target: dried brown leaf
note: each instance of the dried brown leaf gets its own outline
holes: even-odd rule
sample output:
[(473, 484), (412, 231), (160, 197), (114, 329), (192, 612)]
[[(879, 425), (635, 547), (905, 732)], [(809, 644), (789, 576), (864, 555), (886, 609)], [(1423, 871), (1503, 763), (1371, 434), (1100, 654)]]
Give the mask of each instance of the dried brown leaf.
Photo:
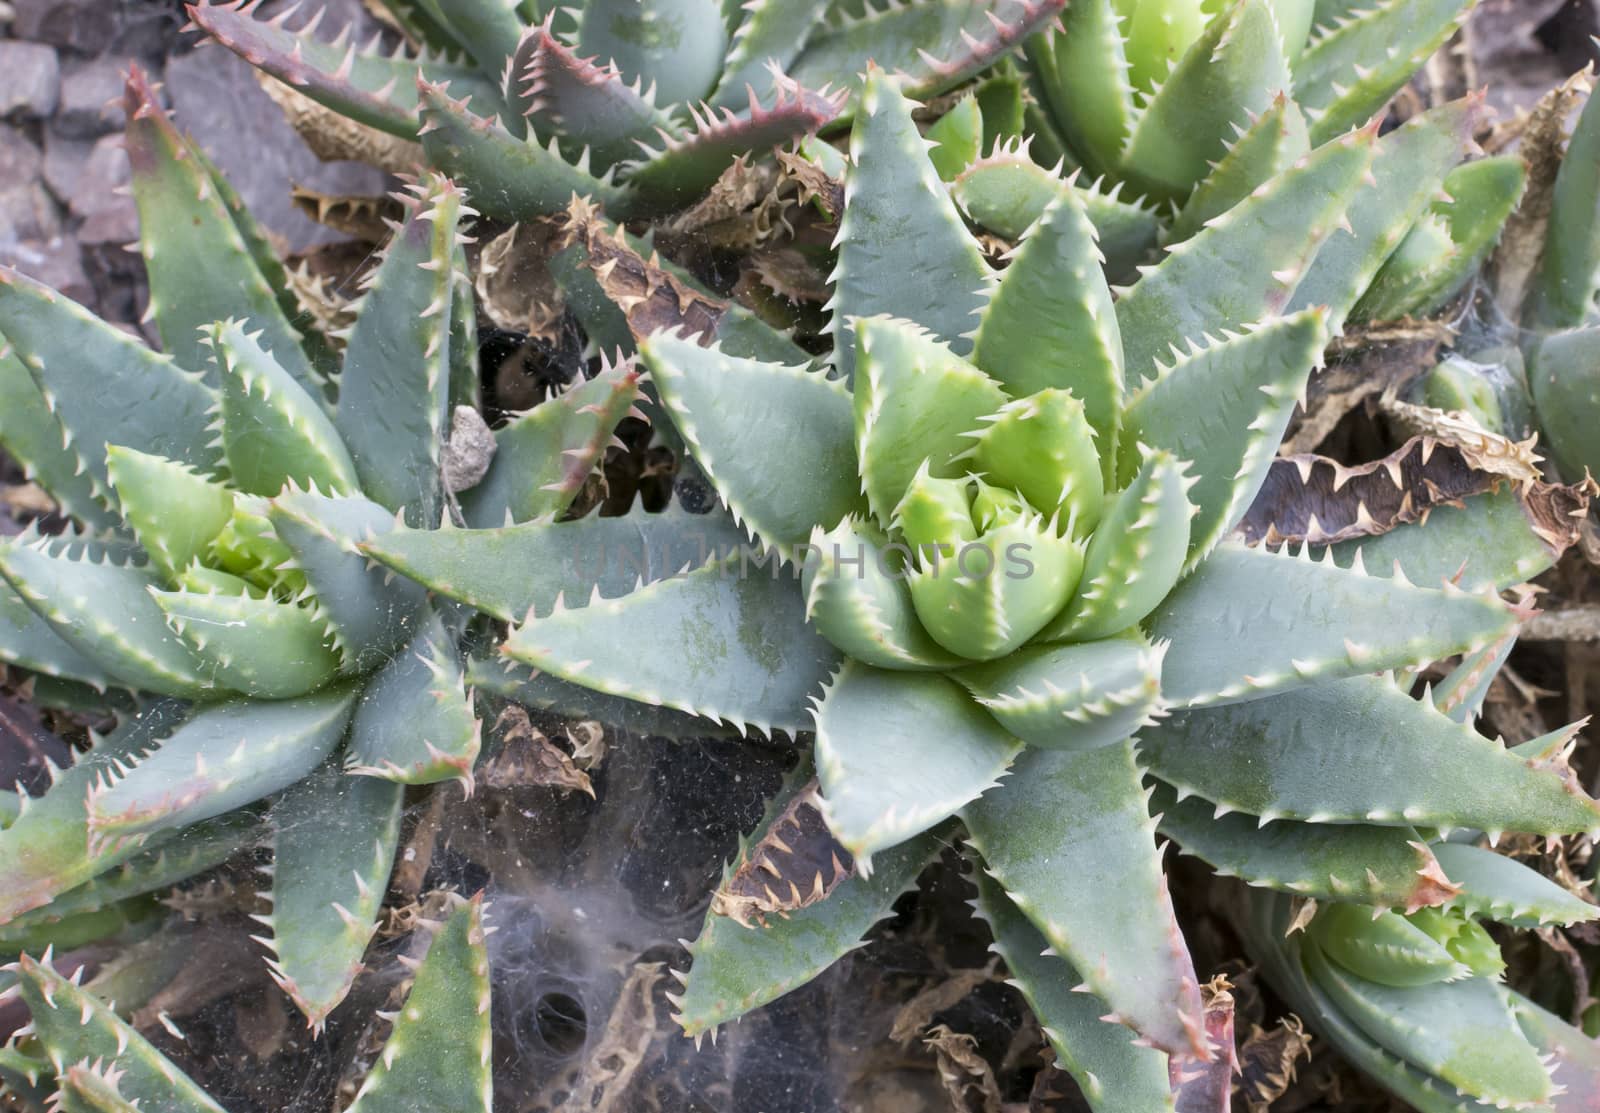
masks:
[(941, 1080), (954, 1113), (1001, 1113), (1002, 1097), (992, 1069), (986, 1060), (976, 1051), (976, 1039), (969, 1034), (956, 1032), (940, 1024), (932, 1030), (923, 1042), (935, 1055)]
[(963, 1000), (978, 986), (997, 979), (997, 961), (992, 961), (983, 968), (951, 971), (947, 977), (919, 992), (897, 1012), (890, 1031), (890, 1040), (907, 1045), (928, 1027), (935, 1016)]
[(824, 900), (840, 883), (854, 874), (854, 859), (829, 830), (820, 811), (820, 788), (814, 779), (797, 794), (771, 824), (762, 838), (745, 849), (728, 878), (711, 898), (711, 910), (746, 926), (765, 925), (768, 914), (782, 915)]
[(819, 202), (829, 218), (835, 220), (842, 216), (844, 209), (844, 187), (840, 180), (830, 177), (822, 168), (799, 152), (779, 149), (776, 153), (778, 166), (787, 179), (798, 188), (798, 198), (801, 204), (808, 204), (815, 200)]
[(1299, 1019), (1293, 1015), (1281, 1018), (1277, 1026), (1269, 1032), (1254, 1024), (1239, 1050), (1239, 1073), (1237, 1089), (1245, 1108), (1251, 1113), (1268, 1113), (1271, 1107), (1295, 1082), (1299, 1061), (1303, 1058), (1309, 1059), (1311, 1040)]
[(1213, 1054), (1212, 1058), (1203, 1061), (1192, 1056), (1169, 1061), (1169, 1075), (1174, 1092), (1177, 1113), (1227, 1113), (1230, 1105), (1233, 1078), (1238, 1068), (1234, 1034), (1235, 1004), (1231, 985), (1225, 976), (1218, 975), (1202, 988), (1205, 1033)]
[(289, 123), (318, 157), (324, 161), (351, 161), (369, 163), (387, 172), (396, 174), (412, 172), (425, 162), (420, 144), (374, 129), (337, 113), (278, 80), (258, 71), (257, 82), (278, 105)]
[(1279, 453), (1289, 455), (1314, 451), (1347, 413), (1367, 399), (1393, 391), (1417, 379), (1436, 366), (1439, 347), (1453, 338), (1454, 332), (1442, 322), (1388, 322), (1362, 330), (1353, 329), (1329, 347), (1330, 363), (1309, 380), (1305, 405), (1297, 411)]
[(582, 791), (593, 797), (595, 793), (589, 776), (576, 766), (569, 755), (551, 742), (543, 733), (533, 726), (525, 709), (513, 705), (502, 712), (494, 727), (502, 733), (502, 749), (482, 768), (480, 782), (492, 789), (502, 790), (523, 786), (535, 786)]
[(474, 283), (479, 305), (487, 317), (500, 329), (526, 335), (549, 344), (556, 344), (561, 336), (566, 308), (564, 294), (547, 264), (564, 232), (552, 221), (539, 220), (513, 226), (490, 241), (480, 254)]
[(1462, 411), (1448, 411), (1402, 401), (1390, 394), (1381, 399), (1380, 408), (1415, 434), (1459, 450), (1470, 467), (1520, 482), (1536, 481), (1542, 477), (1537, 463), (1541, 458), (1536, 451), (1537, 435), (1519, 442), (1486, 429), (1471, 415)]

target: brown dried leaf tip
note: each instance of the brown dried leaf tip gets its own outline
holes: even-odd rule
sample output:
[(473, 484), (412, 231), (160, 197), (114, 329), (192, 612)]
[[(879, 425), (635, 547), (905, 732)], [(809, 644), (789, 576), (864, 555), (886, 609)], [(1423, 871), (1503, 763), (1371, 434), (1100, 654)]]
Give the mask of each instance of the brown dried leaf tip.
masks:
[(712, 897), (711, 910), (747, 927), (766, 926), (766, 917), (774, 913), (781, 916), (824, 900), (840, 883), (855, 874), (853, 857), (830, 832), (820, 810), (820, 788), (814, 779), (792, 799), (759, 840), (747, 847), (723, 885)]
[(501, 713), (494, 726), (502, 739), (502, 748), (481, 770), (479, 780), (489, 788), (501, 790), (522, 786), (551, 787), (568, 791), (577, 790), (594, 797), (595, 793), (589, 776), (575, 764), (570, 756), (550, 741), (545, 734), (533, 726), (525, 709), (512, 705)]

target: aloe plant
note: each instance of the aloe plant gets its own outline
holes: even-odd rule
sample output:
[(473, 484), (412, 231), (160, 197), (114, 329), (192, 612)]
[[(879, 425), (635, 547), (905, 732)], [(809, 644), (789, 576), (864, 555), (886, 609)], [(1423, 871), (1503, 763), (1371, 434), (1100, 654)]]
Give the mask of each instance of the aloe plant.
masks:
[(170, 352), (161, 355), (53, 291), (8, 270), (0, 278), (0, 330), (6, 338), (0, 441), (73, 521), (64, 533), (31, 530), (0, 545), (0, 662), (47, 677), (133, 694), (133, 713), (65, 770), (41, 798), (19, 797), (16, 817), (0, 833), (0, 946), (13, 953), (41, 937), (64, 942), (65, 927), (206, 868), (260, 838), (256, 803), (272, 798), (268, 826), (275, 857), (263, 938), (274, 977), (318, 1030), (357, 976), (391, 870), (405, 786), (457, 781), (470, 795), (481, 735), (457, 643), (465, 617), (367, 561), (358, 544), (406, 523), (436, 525), (446, 513), (497, 523), (565, 509), (633, 403), (638, 375), (630, 364), (610, 369), (501, 429), (498, 452), (459, 498), (441, 472), (454, 404), (469, 410), (477, 390), (475, 311), (463, 259), (466, 196), (447, 178), (424, 177), (408, 193), (404, 218), (366, 278), (366, 291), (349, 335), (331, 339), (304, 330), (276, 259), (226, 183), (167, 118), (137, 70), (127, 85), (128, 145), (151, 285), (151, 315)]
[(394, 54), (316, 36), (321, 11), (294, 29), (285, 17), (256, 19), (257, 0), (189, 5), (194, 23), (212, 39), (334, 112), (398, 138), (420, 141), (427, 162), (465, 185), (486, 214), (511, 221), (560, 212), (574, 193), (591, 198), (620, 220), (667, 211), (698, 198), (737, 157), (799, 139), (849, 111), (846, 100), (869, 59), (904, 73), (916, 91), (926, 96), (953, 87), (1006, 54), (1060, 12), (1065, 0), (924, 0), (878, 8), (813, 0), (773, 0), (741, 5), (712, 0), (592, 0), (569, 6), (489, 0), (388, 2), (383, 5), (407, 31), (411, 44)]
[[(1154, 835), (1163, 824), (1259, 885), (1408, 911), (1442, 903), (1457, 890), (1416, 826), (1559, 832), (1600, 828), (1600, 809), (1553, 767), (1512, 754), (1373, 674), (1499, 643), (1519, 619), (1493, 592), (1551, 558), (1523, 524), (1469, 557), (1464, 580), (1431, 542), (1449, 526), (1406, 527), (1372, 548), (1394, 554), (1373, 572), (1347, 550), (1297, 556), (1243, 548), (1227, 536), (1253, 496), (1328, 335), (1325, 309), (1283, 311), (1359, 193), (1376, 154), (1373, 132), (1354, 132), (1301, 158), (1114, 299), (1101, 274), (1090, 215), (1072, 191), (1054, 198), (998, 274), (990, 268), (945, 191), (897, 82), (871, 70), (858, 102), (839, 238), (829, 367), (789, 366), (724, 350), (715, 334), (654, 333), (639, 344), (664, 409), (727, 510), (691, 525), (687, 516), (642, 514), (471, 531), (396, 530), (363, 546), (377, 561), (512, 624), (498, 665), (474, 665), (474, 676), (548, 707), (595, 701), (653, 731), (692, 734), (696, 717), (748, 732), (814, 732), (815, 785), (798, 776), (741, 854), (696, 943), (678, 1022), (696, 1037), (804, 982), (854, 946), (959, 824), (986, 879), (982, 903), (1060, 1055), (1100, 1109), (1168, 1108), (1167, 1057), (1206, 1059), (1197, 979), (1173, 915)], [(556, 566), (560, 575), (530, 588), (518, 570)], [(1170, 819), (1150, 814), (1151, 792), (1171, 793)], [(736, 524), (752, 541), (728, 547)], [(700, 553), (680, 544), (698, 528)]]

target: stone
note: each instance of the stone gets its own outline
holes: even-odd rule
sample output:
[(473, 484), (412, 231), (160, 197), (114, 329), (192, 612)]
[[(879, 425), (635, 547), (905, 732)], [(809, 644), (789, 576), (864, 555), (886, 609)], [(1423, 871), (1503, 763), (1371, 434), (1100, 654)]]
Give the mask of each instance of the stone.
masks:
[(131, 59), (109, 55), (84, 61), (69, 61), (62, 66), (60, 100), (50, 127), (54, 133), (73, 139), (90, 139), (122, 129), (125, 119), (122, 103), (125, 78)]
[(75, 237), (67, 234), (59, 234), (47, 240), (26, 240), (0, 246), (0, 261), (38, 281), (60, 291), (79, 303), (93, 304), (94, 292), (83, 265), (82, 250)]
[(0, 41), (0, 114), (8, 118), (41, 118), (50, 116), (56, 109), (60, 93), (60, 69), (56, 52), (48, 46), (28, 42)]
[(108, 135), (97, 141), (82, 166), (69, 197), (69, 204), (73, 214), (84, 219), (78, 230), (78, 238), (83, 245), (99, 244), (120, 245), (132, 242), (138, 236), (138, 216), (135, 201), (124, 192), (118, 192), (130, 181), (130, 168), (120, 135)]
[(298, 184), (327, 194), (378, 195), (390, 188), (387, 176), (370, 167), (350, 162), (321, 163), (288, 124), (279, 108), (259, 85), (254, 70), (234, 54), (215, 45), (169, 60), (165, 83), (179, 126), (188, 130), (241, 193), (257, 221), (284, 238), (292, 252), (343, 238), (313, 223), (292, 204), (290, 186)]
[(49, 241), (62, 233), (60, 214), (54, 201), (42, 185), (43, 156), (38, 147), (20, 130), (0, 124), (0, 246), (10, 247), (23, 242)]
[(46, 128), (44, 139), (43, 179), (47, 187), (61, 203), (69, 205), (85, 166), (96, 146), (94, 140), (67, 138)]
[(118, 31), (121, 21), (115, 11), (123, 5), (102, 0), (11, 0), (15, 15), (11, 32), (17, 38), (75, 49), (88, 54), (97, 53), (108, 46)]

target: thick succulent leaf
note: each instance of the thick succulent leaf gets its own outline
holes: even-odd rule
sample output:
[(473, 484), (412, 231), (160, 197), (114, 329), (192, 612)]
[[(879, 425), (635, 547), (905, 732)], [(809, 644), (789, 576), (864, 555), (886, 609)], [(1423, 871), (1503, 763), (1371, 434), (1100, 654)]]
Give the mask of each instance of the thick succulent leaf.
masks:
[(1408, 987), (1390, 987), (1355, 976), (1324, 957), (1318, 948), (1307, 944), (1301, 950), (1310, 976), (1346, 1016), (1371, 1039), (1394, 1054), (1487, 1103), (1517, 1107), (1537, 1104), (1549, 1097), (1552, 1083), (1536, 1050), (1526, 1041), (1511, 1011), (1504, 991), (1494, 980), (1480, 977)]
[(1388, 986), (1417, 986), (1469, 975), (1468, 969), (1456, 960), (1444, 943), (1419, 926), (1424, 917), (1417, 917), (1417, 921), (1387, 910), (1372, 911), (1350, 903), (1337, 903), (1318, 909), (1307, 930), (1310, 937), (1325, 956), (1346, 971)]
[(1179, 790), (1194, 793), (1222, 807), (1267, 819), (1295, 819), (1319, 823), (1368, 823), (1384, 826), (1474, 827), (1492, 832), (1577, 833), (1600, 828), (1600, 807), (1583, 793), (1565, 766), (1549, 760), (1524, 759), (1376, 677), (1358, 677), (1228, 706), (1177, 712), (1141, 736), (1153, 773)]
[(1003, 786), (962, 809), (968, 830), (987, 867), (1012, 902), (1044, 935), (1053, 950), (1082, 974), (1089, 989), (1110, 1005), (1109, 1019), (1128, 1025), (1155, 1046), (1176, 1054), (1205, 1054), (1200, 995), (1193, 967), (1174, 915), (1131, 741), (1084, 752), (1031, 748), (1023, 751)]
[(21, 801), (21, 813), (0, 835), (0, 923), (7, 923), (80, 886), (138, 852), (135, 846), (89, 849), (86, 792), (102, 775), (142, 756), (182, 718), (182, 705), (172, 701), (159, 701), (128, 720), (57, 776), (51, 789), (43, 797)]
[(993, 278), (976, 240), (968, 233), (935, 170), (911, 114), (913, 106), (890, 78), (876, 68), (868, 70), (850, 140), (851, 164), (844, 183), (847, 203), (836, 240), (839, 262), (832, 276), (835, 287), (830, 303), (836, 360), (847, 382), (853, 377), (856, 349), (849, 335), (852, 319), (886, 314), (918, 324), (961, 356), (972, 351), (971, 332), (978, 324)]
[(208, 1095), (99, 998), (56, 971), (47, 959), (39, 961), (26, 955), (7, 970), (18, 975), (16, 991), (30, 1012), (34, 1035), (58, 1073), (65, 1073), (70, 1067), (87, 1063), (113, 1064), (118, 1073), (117, 1092), (132, 1108), (163, 1113), (225, 1113)]
[(0, 573), (17, 593), (67, 643), (126, 686), (187, 698), (200, 696), (213, 686), (207, 669), (167, 626), (162, 612), (148, 592), (156, 581), (146, 569), (55, 552), (47, 539), (31, 540), (25, 537), (0, 543)]
[(1556, 1089), (1550, 1105), (1555, 1113), (1584, 1113), (1594, 1094), (1600, 1091), (1600, 1048), (1585, 1032), (1566, 1023), (1513, 990), (1507, 990), (1512, 1010), (1525, 1037), (1544, 1056), (1554, 1056), (1551, 1077)]
[(1554, 460), (1564, 476), (1576, 478), (1585, 472), (1600, 472), (1600, 449), (1594, 435), (1594, 421), (1600, 410), (1600, 328), (1575, 328), (1540, 338), (1528, 368), (1527, 377), (1540, 425)]
[(29, 371), (66, 435), (65, 447), (76, 456), (79, 468), (91, 478), (96, 496), (109, 499), (103, 446), (117, 443), (210, 471), (222, 456), (208, 429), (216, 398), (198, 374), (180, 368), (170, 357), (156, 354), (127, 333), (104, 322), (67, 297), (11, 270), (0, 269), (0, 330)]
[(1102, 1021), (1109, 1006), (1091, 993), (1073, 991), (1084, 980), (1077, 970), (1055, 952), (1046, 937), (1021, 913), (979, 863), (974, 878), (979, 893), (974, 910), (989, 924), (994, 940), (990, 949), (1005, 961), (1013, 985), (1022, 993), (1056, 1054), (1058, 1066), (1069, 1072), (1082, 1090), (1094, 1113), (1167, 1113), (1175, 1108), (1169, 1080), (1168, 1056), (1153, 1048), (1137, 1046), (1128, 1030)]
[(1077, 190), (1059, 191), (1010, 257), (1010, 261), (976, 334), (972, 359), (1018, 399), (1046, 388), (1068, 388), (1082, 404), (1095, 437), (1108, 486), (1115, 461), (1123, 394), (1122, 345), (1110, 291), (1100, 270), (1094, 228)]
[(472, 697), (466, 690), (461, 659), (443, 622), (435, 615), (420, 624), (414, 639), (372, 678), (361, 695), (351, 725), (346, 754), (348, 772), (410, 784), (428, 784), (452, 779), (460, 781), (470, 795), (473, 766), (481, 748), (481, 725), (474, 713)]
[(955, 178), (982, 154), (983, 128), (981, 112), (975, 97), (965, 96), (930, 127), (924, 136), (931, 142), (930, 158), (941, 179), (947, 182)]
[(790, 559), (796, 546), (808, 542), (814, 529), (831, 529), (860, 504), (854, 441), (855, 428), (850, 393), (840, 384), (808, 370), (733, 357), (680, 336), (660, 334), (641, 342), (640, 352), (653, 377), (660, 399), (695, 459), (737, 521), (762, 542)]
[(982, 228), (1009, 239), (1020, 239), (1060, 194), (1071, 192), (1081, 203), (1093, 226), (1106, 273), (1112, 281), (1126, 280), (1156, 245), (1160, 223), (1157, 212), (1139, 203), (1120, 199), (1123, 187), (1119, 184), (1108, 194), (1075, 183), (1032, 161), (1027, 143), (1015, 143), (997, 150), (968, 168), (950, 184), (951, 195), (968, 217)]
[(566, 510), (614, 442), (615, 430), (620, 421), (629, 416), (640, 396), (640, 372), (631, 361), (606, 367), (592, 379), (579, 381), (570, 389), (525, 412), (495, 432), (495, 453), (484, 479), (463, 496), (463, 514), (469, 526), (491, 527), (559, 514)]
[(1520, 861), (1471, 844), (1444, 842), (1432, 848), (1445, 872), (1462, 890), (1451, 905), (1478, 919), (1486, 919), (1516, 927), (1532, 928), (1552, 924), (1567, 925), (1600, 918), (1600, 909), (1547, 878)]
[(1462, 660), (1440, 681), (1431, 685), (1431, 699), (1435, 706), (1456, 721), (1471, 725), (1476, 721), (1493, 680), (1508, 657), (1517, 640), (1514, 633), (1473, 653), (1463, 655)]
[(272, 933), (268, 944), (276, 959), (271, 965), (274, 979), (306, 1017), (310, 1027), (319, 1032), (329, 1014), (344, 999), (362, 966), (362, 957), (376, 926), (376, 917), (388, 882), (399, 837), (403, 786), (373, 778), (347, 775), (331, 762), (285, 793), (273, 807), (272, 913), (261, 918)]
[(1039, 633), (1040, 641), (1086, 641), (1116, 634), (1143, 620), (1168, 594), (1182, 573), (1194, 509), (1185, 495), (1191, 481), (1184, 475), (1183, 466), (1168, 452), (1150, 451), (1127, 485), (1111, 503), (1087, 547), (1079, 589), (1060, 614)]
[(697, 1037), (810, 981), (857, 946), (873, 924), (885, 917), (900, 894), (915, 884), (918, 875), (940, 848), (942, 831), (932, 831), (879, 853), (870, 877), (857, 874), (841, 882), (827, 900), (802, 908), (759, 929), (747, 928), (726, 916), (708, 914), (699, 938), (689, 947), (693, 960), (682, 995), (671, 998), (678, 1011), (674, 1017), (687, 1035)]
[(1249, 508), (1266, 477), (1290, 419), (1328, 338), (1324, 311), (1315, 309), (1263, 322), (1249, 331), (1192, 347), (1166, 368), (1158, 363), (1159, 377), (1130, 399), (1124, 417), (1126, 430), (1120, 474), (1133, 474), (1140, 463), (1137, 445), (1161, 449), (1190, 464), (1194, 482), (1186, 494), (1197, 511), (1190, 525), (1186, 568), (1192, 568), (1230, 531)]
[(1491, 593), (1471, 594), (1446, 581), (1441, 589), (1418, 588), (1405, 579), (1370, 576), (1360, 568), (1340, 568), (1329, 558), (1314, 563), (1304, 547), (1299, 558), (1225, 544), (1191, 572), (1151, 615), (1146, 626), (1154, 639), (1171, 641), (1163, 676), (1163, 694), (1174, 706), (1195, 706), (1231, 702), (1327, 680), (1424, 663), (1475, 650), (1509, 633), (1517, 615)]
[(422, 1113), (446, 1109), (463, 1113), (488, 1113), (492, 1110), (490, 972), (481, 895), (455, 909), (437, 930), (389, 1037), (349, 1109), (349, 1113)]
[[(362, 544), (364, 553), (437, 593), (468, 604), (502, 621), (516, 621), (530, 612), (546, 615), (562, 596), (585, 599), (597, 588), (605, 599), (625, 595), (639, 582), (652, 582), (704, 563), (714, 554), (729, 554), (744, 544), (744, 535), (726, 514), (691, 515), (675, 507), (656, 515), (637, 510), (617, 518), (590, 517), (570, 522), (535, 522), (493, 530), (397, 530)], [(778, 558), (767, 555), (764, 560), (750, 559), (754, 575), (777, 575)]]
[(288, 491), (274, 500), (267, 512), (275, 534), (293, 555), (293, 562), (310, 587), (318, 614), (327, 626), (346, 672), (363, 673), (389, 660), (391, 653), (407, 640), (424, 603), (425, 591), (421, 586), (374, 565), (359, 545), (396, 529), (394, 516), (373, 502), (359, 497), (336, 498), (309, 492)]
[(1537, 277), (1526, 299), (1524, 314), (1530, 324), (1550, 330), (1578, 327), (1590, 315), (1600, 279), (1600, 98), (1589, 96), (1571, 136), (1553, 187), (1547, 235)]
[(904, 670), (946, 669), (961, 661), (932, 640), (917, 617), (905, 573), (911, 558), (905, 546), (888, 543), (882, 531), (849, 517), (830, 532), (818, 528), (806, 548), (802, 586), (808, 619), (827, 640), (854, 660), (881, 669)]
[(934, 478), (955, 478), (967, 470), (955, 461), (971, 447), (965, 435), (979, 428), (981, 419), (997, 412), (1009, 401), (1001, 386), (918, 325), (898, 318), (876, 317), (852, 321), (857, 379), (853, 395), (856, 458), (862, 490), (875, 517), (887, 528), (911, 481), (925, 462)]
[[(275, 496), (288, 484), (319, 487), (334, 493), (351, 493), (357, 488), (356, 468), (344, 442), (318, 400), (262, 346), (262, 334), (247, 333), (242, 323), (235, 320), (206, 326), (202, 341), (210, 347), (218, 372), (221, 441), (232, 485), (248, 494)], [(351, 381), (348, 374), (340, 380), (345, 390)]]
[(726, 30), (718, 0), (588, 0), (578, 16), (577, 42), (583, 53), (615, 65), (630, 82), (636, 80), (655, 89), (659, 102), (670, 104), (698, 101), (710, 92), (721, 71), (727, 45)]
[(1507, 220), (1519, 204), (1528, 176), (1520, 155), (1479, 159), (1457, 168), (1445, 180), (1444, 191), (1449, 200), (1438, 202), (1422, 217), (1381, 268), (1353, 312), (1369, 319), (1387, 319), (1431, 313), (1460, 291), (1476, 272), (1499, 238)]
[(829, 6), (828, 0), (753, 0), (742, 5), (743, 17), (730, 40), (721, 76), (707, 101), (713, 109), (740, 109), (747, 103), (748, 91), (763, 99), (773, 90), (773, 70), (787, 71), (817, 28), (821, 27)]
[(619, 599), (600, 599), (598, 585), (587, 606), (568, 608), (558, 596), (556, 609), (545, 617), (530, 616), (514, 628), (502, 650), (506, 655), (586, 687), (733, 723), (742, 729), (796, 731), (810, 726), (805, 702), (836, 664), (838, 653), (806, 624), (802, 593), (773, 563), (770, 576), (750, 572), (744, 554), (714, 562), (681, 577), (655, 582)]
[(434, 23), (447, 29), (477, 64), (480, 71), (488, 81), (498, 81), (502, 76), (506, 61), (516, 49), (523, 32), (523, 23), (514, 0), (415, 0), (416, 5), (432, 16)]
[(735, 737), (737, 733), (686, 713), (601, 694), (505, 659), (470, 659), (465, 672), (468, 687), (534, 708), (549, 711), (573, 719), (587, 718), (618, 727), (635, 734), (696, 741), (707, 738)]
[(824, 689), (816, 711), (816, 762), (828, 827), (864, 869), (871, 857), (935, 825), (994, 786), (1021, 749), (1021, 743), (974, 703), (959, 685), (940, 675), (874, 669), (849, 659)]
[[(1122, 155), (1121, 172), (1152, 193), (1178, 199), (1186, 197), (1224, 155), (1229, 141), (1257, 114), (1267, 111), (1276, 95), (1288, 89), (1290, 82), (1279, 26), (1268, 0), (1239, 0), (1210, 21), (1143, 105)], [(1174, 5), (1149, 5), (1155, 11), (1173, 11)]]
[(198, 670), (215, 687), (263, 699), (285, 699), (306, 694), (335, 677), (342, 662), (326, 623), (312, 607), (248, 595), (151, 590), (151, 594), (173, 632), (179, 636), (198, 662)]
[(888, 4), (836, 20), (812, 36), (790, 70), (795, 78), (812, 86), (827, 83), (853, 88), (869, 86), (873, 79), (860, 77), (875, 65), (901, 78), (906, 95), (928, 97), (953, 87), (1003, 57), (1062, 10), (1066, 0), (928, 0), (913, 4)]
[(1101, 521), (1107, 485), (1096, 445), (1097, 432), (1075, 392), (1063, 387), (1046, 387), (1004, 404), (998, 412), (983, 417), (983, 426), (966, 434), (974, 442), (969, 458), (988, 485), (1019, 495), (1028, 505), (1057, 520), (1061, 530), (1076, 538), (1087, 537)]
[(324, 760), (342, 738), (355, 696), (347, 686), (292, 701), (239, 700), (202, 706), (146, 756), (122, 772), (98, 775), (87, 796), (90, 847), (115, 844), (142, 835), (196, 823), (261, 799), (303, 778)]
[(1073, 154), (1092, 170), (1101, 174), (1116, 168), (1133, 124), (1135, 104), (1119, 9), (1114, 0), (1071, 0), (1061, 12), (1059, 32), (1041, 32), (1027, 39), (1026, 51), (1052, 123), (1058, 128)]
[(1165, 236), (1167, 243), (1182, 242), (1197, 233), (1207, 223), (1242, 202), (1262, 184), (1286, 170), (1310, 151), (1306, 123), (1296, 104), (1281, 91), (1266, 110), (1254, 113), (1249, 128), (1228, 144), (1226, 152), (1183, 203)]
[(323, 381), (300, 346), (300, 332), (290, 322), (240, 230), (207, 165), (163, 112), (142, 70), (134, 66), (128, 79), (124, 107), (128, 121), (126, 146), (131, 170), (131, 185), (140, 216), (140, 248), (150, 280), (150, 309), (160, 333), (163, 349), (183, 367), (202, 371), (209, 365), (200, 330), (216, 321), (241, 318), (261, 334), (261, 344), (284, 370), (308, 390), (321, 391)]
[(1037, 646), (1020, 649), (995, 662), (965, 668), (952, 675), (1007, 731), (1034, 746), (1082, 751), (1121, 742), (1155, 721), (1150, 716), (1160, 708), (1161, 651), (1136, 637), (1058, 646)]
[(65, 431), (30, 372), (9, 346), (0, 351), (0, 447), (23, 469), (25, 476), (43, 488), (64, 512), (89, 529), (100, 531), (115, 529), (119, 517), (107, 506), (93, 474), (81, 468), (79, 455), (65, 443)]
[(211, 543), (227, 525), (234, 511), (234, 494), (224, 485), (204, 477), (182, 464), (112, 444), (106, 448), (107, 473), (126, 522), (157, 569), (170, 581), (183, 573), (192, 563), (208, 554)]
[(1474, 0), (1381, 0), (1367, 9), (1347, 12), (1348, 19), (1314, 36), (1294, 65), (1294, 94), (1310, 122), (1312, 144), (1321, 144), (1351, 128), (1361, 126), (1390, 99), (1455, 30), (1471, 10)]
[(1371, 172), (1374, 180), (1356, 194), (1346, 213), (1350, 228), (1328, 238), (1286, 307), (1291, 311), (1322, 305), (1328, 307), (1330, 333), (1341, 330), (1346, 317), (1384, 263), (1437, 194), (1437, 186), (1464, 155), (1477, 113), (1473, 100), (1457, 100), (1418, 115), (1379, 139)]
[(387, 56), (373, 46), (362, 50), (349, 41), (348, 29), (329, 43), (305, 32), (320, 18), (320, 10), (307, 25), (293, 29), (286, 25), (293, 8), (269, 20), (255, 18), (255, 4), (206, 2), (193, 5), (189, 13), (196, 25), (210, 37), (255, 66), (336, 113), (401, 138), (416, 139), (418, 134), (416, 79), (419, 68), (433, 80), (450, 84), (456, 91), (471, 98), (480, 109), (498, 113), (502, 107), (497, 81), (483, 80), (471, 65), (429, 56), (418, 60), (399, 54)]
[(694, 128), (680, 135), (663, 135), (660, 148), (644, 145), (643, 160), (627, 165), (627, 185), (637, 199), (637, 211), (665, 213), (696, 200), (714, 185), (721, 174), (737, 158), (801, 140), (835, 119), (842, 103), (842, 93), (817, 92), (779, 75), (770, 104), (752, 102), (744, 113), (736, 115), (729, 110), (698, 112), (691, 110)]
[(1378, 907), (1401, 907), (1408, 911), (1446, 902), (1454, 893), (1434, 852), (1413, 828), (1291, 822), (1262, 823), (1258, 817), (1240, 813), (1214, 815), (1215, 805), (1197, 796), (1182, 799), (1167, 785), (1157, 781), (1152, 799), (1160, 833), (1174, 840), (1185, 853), (1203, 860), (1222, 876), (1235, 877), (1251, 885), (1324, 901), (1350, 901)]
[(467, 211), (461, 191), (450, 181), (433, 176), (420, 186), (414, 209), (387, 247), (367, 290), (347, 345), (335, 424), (352, 457), (365, 495), (394, 511), (404, 507), (423, 524), (433, 524), (439, 518), (441, 447), (449, 418), (450, 339), (455, 283), (470, 281), (454, 270), (459, 221)]
[(1151, 374), (1174, 346), (1261, 320), (1281, 310), (1354, 198), (1373, 159), (1373, 132), (1359, 131), (1324, 146), (1273, 179), (1198, 234), (1180, 244), (1156, 267), (1149, 271), (1116, 303), (1117, 317), (1124, 342), (1125, 374), (1132, 385)]
[(542, 147), (534, 136), (519, 139), (490, 117), (478, 116), (469, 110), (465, 100), (453, 100), (442, 85), (420, 82), (418, 110), (422, 121), (420, 133), (428, 163), (470, 189), (475, 204), (486, 216), (509, 221), (527, 220), (564, 211), (573, 194), (591, 198), (619, 218), (629, 215), (630, 195), (606, 179), (595, 178), (589, 171), (587, 160), (580, 158), (576, 165), (567, 163), (554, 138)]

